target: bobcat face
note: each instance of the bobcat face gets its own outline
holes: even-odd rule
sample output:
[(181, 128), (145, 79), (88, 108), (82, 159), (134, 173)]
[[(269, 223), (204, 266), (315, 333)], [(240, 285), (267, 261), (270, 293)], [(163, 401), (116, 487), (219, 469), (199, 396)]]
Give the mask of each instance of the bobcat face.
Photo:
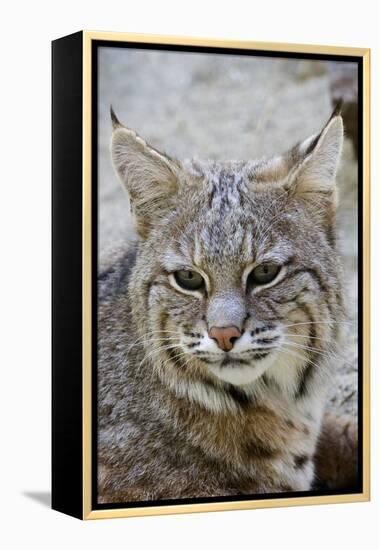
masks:
[(179, 163), (153, 149), (133, 132), (122, 127), (113, 114), (114, 128), (112, 150), (115, 167), (128, 191), (140, 241), (136, 264), (130, 286), (130, 294), (138, 330), (145, 347), (146, 358), (165, 378), (187, 376), (194, 380), (214, 379), (239, 386), (247, 386), (263, 375), (280, 377), (286, 386), (298, 382), (298, 373), (308, 365), (316, 365), (330, 347), (334, 332), (333, 322), (339, 302), (338, 264), (334, 247), (335, 176), (342, 143), (342, 124), (340, 116), (333, 116), (321, 133), (298, 145), (287, 154), (269, 161), (253, 162), (195, 162)]
[[(145, 331), (155, 335), (148, 348), (170, 357), (188, 370), (193, 367), (227, 382), (237, 385), (250, 384), (276, 363), (280, 363), (284, 369), (293, 369), (306, 361), (306, 346), (316, 347), (317, 339), (308, 337), (315, 333), (313, 323), (331, 319), (325, 304), (325, 298), (318, 279), (324, 277), (318, 266), (322, 264), (326, 266), (325, 281), (335, 279), (335, 266), (330, 265), (331, 246), (323, 233), (317, 236), (317, 251), (308, 243), (311, 253), (304, 251), (304, 237), (310, 243), (314, 239), (315, 229), (304, 206), (281, 190), (255, 195), (248, 188), (248, 171), (245, 179), (241, 177), (241, 165), (237, 170), (232, 166), (221, 171), (207, 168), (206, 175), (198, 184), (197, 201), (183, 191), (180, 196), (181, 207), (177, 206), (164, 227), (153, 229), (142, 246), (142, 266), (155, 264), (154, 274), (147, 275), (151, 284), (146, 312), (150, 327)], [(320, 333), (324, 338), (328, 328), (326, 322)], [(222, 186), (227, 174), (228, 186)], [(300, 223), (302, 227), (300, 236), (297, 228)], [(145, 277), (141, 270), (141, 279)]]

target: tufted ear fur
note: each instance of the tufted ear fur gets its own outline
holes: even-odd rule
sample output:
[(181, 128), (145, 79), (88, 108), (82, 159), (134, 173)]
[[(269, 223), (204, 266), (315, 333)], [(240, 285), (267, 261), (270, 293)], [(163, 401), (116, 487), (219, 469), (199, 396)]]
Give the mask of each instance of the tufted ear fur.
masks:
[(292, 179), (297, 194), (316, 193), (322, 193), (332, 195), (335, 191), (335, 180), (339, 163), (343, 142), (343, 123), (340, 114), (332, 116), (321, 132), (317, 136), (313, 136), (298, 145), (292, 153), (300, 159), (294, 171)]
[(318, 204), (321, 212), (325, 212), (325, 208), (320, 207), (324, 205), (330, 213), (334, 212), (337, 202), (336, 176), (343, 145), (343, 121), (340, 115), (341, 105), (337, 105), (328, 121), (320, 133), (312, 136), (298, 144), (282, 157), (282, 167), (287, 171), (287, 175), (284, 179), (284, 186), (296, 197), (311, 201), (312, 205)]
[(138, 233), (142, 238), (146, 238), (154, 220), (167, 205), (169, 198), (177, 192), (177, 177), (180, 167), (178, 162), (159, 152), (149, 145), (133, 131), (123, 126), (119, 121), (111, 107), (111, 115), (113, 130), (111, 145), (111, 151), (114, 168), (129, 195), (132, 211)]

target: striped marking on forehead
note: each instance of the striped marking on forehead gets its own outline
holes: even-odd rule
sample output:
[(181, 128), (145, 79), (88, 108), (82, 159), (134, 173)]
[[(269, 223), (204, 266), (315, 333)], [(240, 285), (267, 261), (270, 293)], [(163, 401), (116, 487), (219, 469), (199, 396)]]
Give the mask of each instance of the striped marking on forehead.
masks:
[(208, 197), (208, 205), (210, 209), (215, 209), (221, 211), (238, 208), (244, 204), (243, 195), (247, 190), (245, 186), (243, 174), (226, 168), (222, 168), (208, 175), (207, 188), (209, 193)]
[(224, 264), (229, 260), (235, 263), (236, 259), (249, 258), (252, 252), (251, 239), (245, 240), (246, 232), (242, 226), (237, 226), (232, 234), (225, 226), (222, 231), (214, 227), (206, 227), (202, 230), (200, 235), (196, 238), (195, 255), (196, 261), (200, 264), (205, 261), (213, 261), (220, 262)]
[(208, 204), (209, 208), (222, 206), (224, 209), (239, 204), (243, 204), (246, 197), (251, 196), (256, 192), (284, 188), (292, 178), (294, 170), (300, 159), (304, 154), (299, 147), (294, 147), (287, 155), (253, 161), (229, 161), (220, 163), (215, 161), (192, 161), (185, 166), (191, 173), (201, 179), (209, 196)]

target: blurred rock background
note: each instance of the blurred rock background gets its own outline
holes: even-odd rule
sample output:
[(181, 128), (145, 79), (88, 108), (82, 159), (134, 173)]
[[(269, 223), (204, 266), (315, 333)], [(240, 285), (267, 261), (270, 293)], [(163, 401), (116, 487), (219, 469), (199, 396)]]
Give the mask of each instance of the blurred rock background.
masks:
[(113, 171), (109, 151), (111, 132), (109, 109), (111, 103), (120, 120), (157, 148), (179, 158), (252, 159), (282, 152), (297, 142), (320, 130), (329, 117), (335, 103), (341, 96), (345, 101), (345, 128), (347, 132), (338, 179), (340, 202), (338, 223), (340, 240), (339, 245), (345, 269), (346, 288), (349, 319), (343, 357), (336, 359), (336, 375), (330, 395), (329, 408), (342, 413), (357, 414), (357, 197), (358, 175), (355, 147), (357, 143), (356, 126), (357, 70), (354, 64), (342, 62), (217, 55), (122, 49), (118, 48), (100, 48), (98, 61), (99, 179), (99, 259), (100, 267), (109, 262), (113, 250), (134, 238), (134, 232), (130, 222), (128, 200)]

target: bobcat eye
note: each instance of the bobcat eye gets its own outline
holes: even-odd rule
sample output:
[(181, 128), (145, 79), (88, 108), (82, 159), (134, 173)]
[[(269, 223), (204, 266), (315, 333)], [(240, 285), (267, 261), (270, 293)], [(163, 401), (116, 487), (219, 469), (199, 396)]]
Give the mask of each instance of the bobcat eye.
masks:
[(176, 281), (178, 285), (185, 289), (190, 290), (198, 290), (204, 286), (204, 280), (202, 276), (197, 272), (193, 271), (180, 270), (175, 272), (174, 275)]
[(261, 285), (269, 283), (273, 281), (276, 277), (281, 269), (280, 266), (273, 264), (261, 264), (254, 269), (249, 275), (248, 279), (250, 283)]

